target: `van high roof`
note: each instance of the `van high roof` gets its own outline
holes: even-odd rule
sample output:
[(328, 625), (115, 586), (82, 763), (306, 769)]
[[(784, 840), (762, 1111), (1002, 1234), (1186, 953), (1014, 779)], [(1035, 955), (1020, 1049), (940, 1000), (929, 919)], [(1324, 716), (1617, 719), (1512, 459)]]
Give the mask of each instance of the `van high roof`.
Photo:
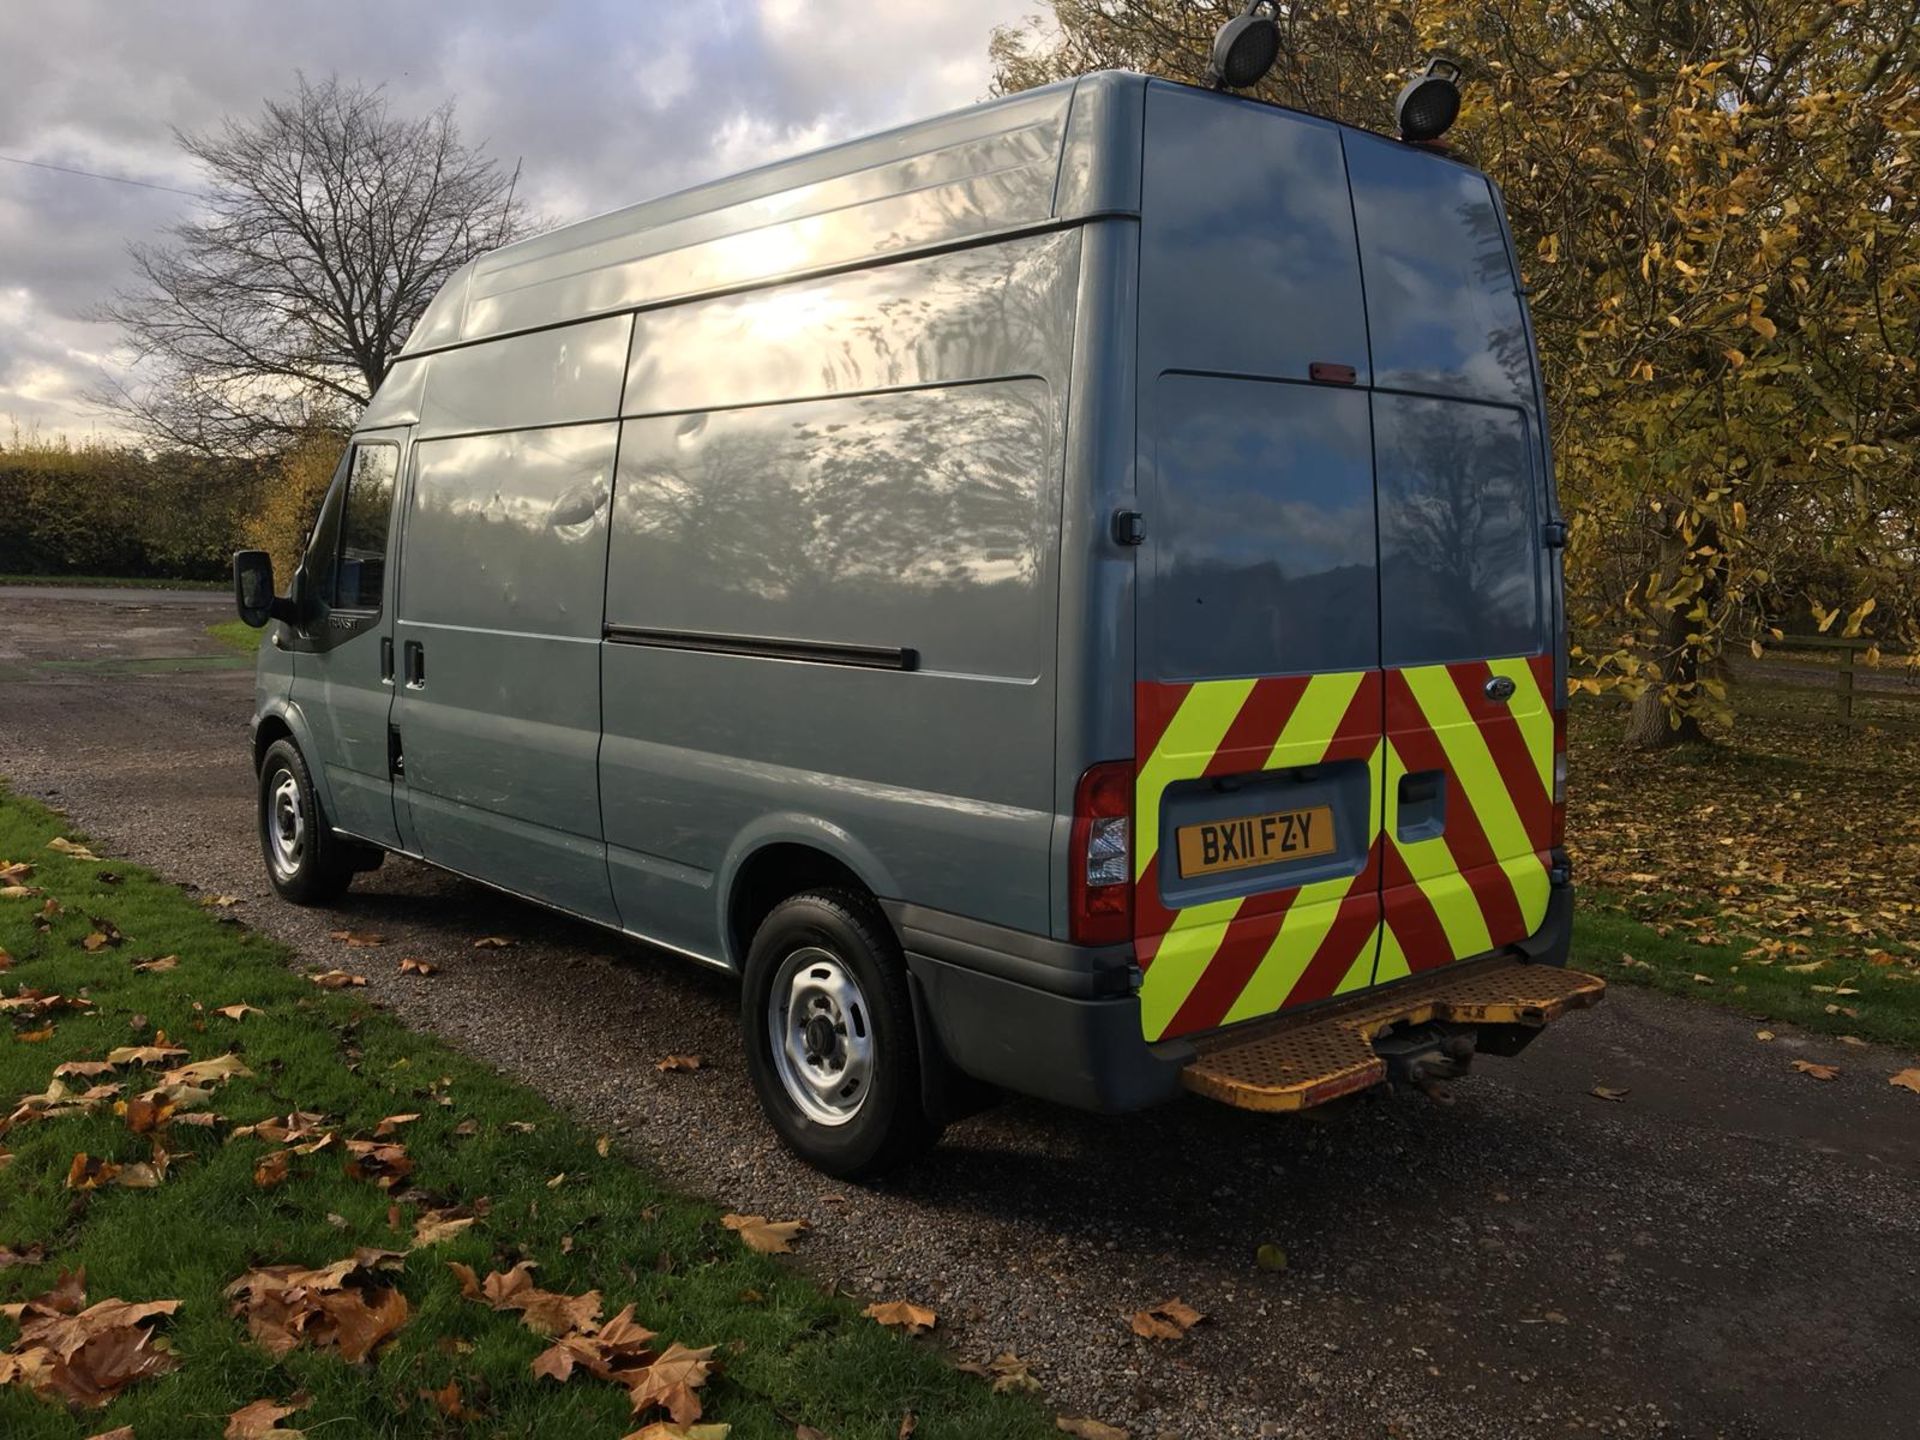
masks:
[[(402, 352), (408, 356), (498, 336), (932, 249), (1006, 233), (1139, 210), (1143, 111), (1148, 87), (1172, 84), (1127, 71), (1102, 71), (807, 153), (550, 231), (478, 257), (449, 280), (411, 333)], [(1261, 104), (1222, 93), (1222, 104)]]

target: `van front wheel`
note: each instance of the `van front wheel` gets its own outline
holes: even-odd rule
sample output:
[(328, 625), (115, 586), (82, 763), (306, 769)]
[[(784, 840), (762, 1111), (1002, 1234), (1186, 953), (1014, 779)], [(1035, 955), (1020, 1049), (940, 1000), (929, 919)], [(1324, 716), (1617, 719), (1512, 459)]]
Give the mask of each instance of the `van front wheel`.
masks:
[(338, 898), (347, 888), (356, 867), (356, 850), (333, 835), (319, 804), (308, 768), (297, 746), (287, 738), (273, 743), (262, 759), (259, 775), (258, 820), (263, 853), (270, 881), (279, 896), (300, 905), (323, 904)]
[(873, 1179), (917, 1156), (937, 1140), (941, 1128), (926, 1117), (920, 1094), (920, 1062), (902, 959), (885, 922), (863, 897), (835, 889), (802, 893), (783, 902), (770, 913), (754, 935), (746, 965), (742, 1017), (749, 1072), (762, 1107), (785, 1143), (806, 1162), (834, 1176)]

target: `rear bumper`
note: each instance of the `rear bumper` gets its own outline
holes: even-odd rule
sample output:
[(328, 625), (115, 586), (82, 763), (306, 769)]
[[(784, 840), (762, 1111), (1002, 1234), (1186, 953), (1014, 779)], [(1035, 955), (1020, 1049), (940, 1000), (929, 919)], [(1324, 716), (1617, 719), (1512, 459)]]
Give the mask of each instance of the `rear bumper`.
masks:
[[(942, 1072), (1086, 1110), (1123, 1113), (1170, 1100), (1192, 1085), (1188, 1072), (1203, 1051), (1248, 1027), (1197, 1038), (1147, 1043), (1143, 1037), (1131, 947), (1078, 947), (917, 906), (889, 902), (884, 906), (904, 944), (931, 1088), (940, 1087)], [(1571, 947), (1573, 892), (1571, 883), (1556, 883), (1543, 924), (1528, 940), (1480, 961), (1461, 962), (1462, 975), (1500, 958), (1536, 965), (1565, 966)], [(1363, 993), (1386, 999), (1400, 986)], [(1429, 985), (1445, 972), (1426, 972)]]

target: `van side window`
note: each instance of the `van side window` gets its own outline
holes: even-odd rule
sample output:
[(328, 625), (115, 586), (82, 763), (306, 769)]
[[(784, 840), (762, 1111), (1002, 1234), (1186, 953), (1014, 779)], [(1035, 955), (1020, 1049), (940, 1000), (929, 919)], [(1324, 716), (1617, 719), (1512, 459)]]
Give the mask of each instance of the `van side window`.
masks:
[(331, 609), (378, 611), (382, 603), (389, 531), (398, 462), (398, 448), (390, 444), (363, 444), (353, 448), (339, 523), (339, 545), (331, 575), (325, 579), (319, 598)]
[(1523, 417), (1505, 407), (1379, 393), (1374, 398), (1374, 432), (1379, 509), (1383, 664), (1395, 667), (1534, 653), (1543, 645), (1534, 456)]

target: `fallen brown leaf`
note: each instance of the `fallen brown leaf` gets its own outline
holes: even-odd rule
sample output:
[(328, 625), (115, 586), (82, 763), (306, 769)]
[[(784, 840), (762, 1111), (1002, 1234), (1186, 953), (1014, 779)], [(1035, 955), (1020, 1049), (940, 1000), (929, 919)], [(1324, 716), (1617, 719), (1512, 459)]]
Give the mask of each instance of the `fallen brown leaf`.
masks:
[(386, 936), (370, 933), (359, 933), (348, 930), (331, 931), (329, 937), (351, 948), (367, 948), (385, 945), (387, 941)]
[(473, 1225), (477, 1216), (457, 1216), (450, 1210), (427, 1211), (416, 1219), (414, 1237), (408, 1249), (413, 1250), (431, 1246), (461, 1233)]
[(132, 968), (138, 973), (165, 973), (176, 969), (180, 963), (178, 955), (171, 954), (149, 960), (135, 963)]
[(370, 1181), (380, 1188), (390, 1190), (396, 1183), (412, 1173), (414, 1163), (401, 1144), (372, 1140), (350, 1140), (345, 1143), (350, 1156), (345, 1163), (345, 1171), (351, 1178)]
[(333, 1345), (349, 1363), (358, 1363), (407, 1323), (411, 1311), (403, 1294), (383, 1278), (386, 1272), (399, 1269), (405, 1258), (399, 1252), (362, 1248), (351, 1257), (315, 1270), (286, 1264), (255, 1269), (229, 1285), (224, 1293), (233, 1303), (233, 1314), (245, 1316), (251, 1337), (276, 1359), (305, 1343), (320, 1348)]
[(472, 948), (480, 949), (485, 948), (509, 948), (515, 945), (516, 941), (507, 937), (495, 936), (487, 936), (474, 940)]
[(335, 990), (366, 985), (366, 977), (336, 968), (308, 976), (311, 982), (323, 989)]
[(151, 1325), (177, 1311), (178, 1300), (133, 1303), (114, 1298), (85, 1307), (84, 1270), (66, 1275), (47, 1293), (8, 1309), (20, 1326), (17, 1340), (0, 1358), (0, 1384), (16, 1383), (49, 1400), (60, 1400), (77, 1409), (102, 1407), (132, 1383), (169, 1372), (179, 1365), (171, 1352), (155, 1347)]
[(1042, 1388), (1037, 1378), (1032, 1374), (1027, 1362), (1011, 1352), (1003, 1352), (986, 1363), (965, 1362), (957, 1364), (955, 1368), (966, 1373), (989, 1379), (993, 1393), (1039, 1393)]
[(1630, 1089), (1622, 1088), (1614, 1088), (1601, 1085), (1595, 1085), (1590, 1089), (1589, 1094), (1600, 1099), (1613, 1102), (1623, 1102), (1630, 1093)]
[(478, 1411), (464, 1403), (458, 1380), (451, 1380), (441, 1390), (419, 1389), (420, 1397), (429, 1401), (447, 1417), (456, 1420), (468, 1420), (481, 1418)]
[(1920, 1068), (1909, 1068), (1896, 1073), (1889, 1077), (1889, 1084), (1909, 1090), (1920, 1095)]
[(654, 1408), (665, 1409), (675, 1424), (690, 1425), (701, 1417), (702, 1405), (696, 1392), (711, 1375), (713, 1347), (693, 1349), (675, 1342), (628, 1384), (633, 1415), (639, 1416)]
[(1793, 1069), (1819, 1081), (1831, 1081), (1837, 1079), (1841, 1072), (1839, 1067), (1801, 1059), (1796, 1059), (1791, 1062)]
[(293, 1154), (292, 1150), (279, 1150), (266, 1155), (256, 1164), (253, 1175), (255, 1186), (264, 1189), (273, 1188), (288, 1179)]
[(537, 1333), (554, 1336), (595, 1328), (602, 1298), (597, 1290), (574, 1296), (542, 1290), (533, 1283), (534, 1262), (522, 1260), (507, 1272), (492, 1272), (481, 1282), (470, 1267), (454, 1261), (448, 1265), (460, 1280), (463, 1296), (485, 1302), (496, 1311), (514, 1310), (521, 1312), (523, 1324)]
[(1176, 1297), (1158, 1303), (1135, 1313), (1130, 1319), (1130, 1327), (1135, 1334), (1147, 1338), (1161, 1340), (1180, 1340), (1195, 1325), (1205, 1319), (1204, 1315)]
[(122, 1047), (109, 1051), (105, 1062), (114, 1066), (132, 1065), (147, 1066), (166, 1064), (185, 1057), (188, 1053), (185, 1049), (163, 1045)]
[(213, 1012), (235, 1021), (240, 1021), (250, 1014), (264, 1014), (264, 1010), (245, 1003), (239, 1003), (219, 1008)]
[(887, 1302), (876, 1302), (868, 1305), (862, 1313), (884, 1326), (901, 1329), (911, 1335), (916, 1335), (936, 1327), (937, 1316), (934, 1310), (904, 1300)]
[(684, 1425), (656, 1421), (626, 1435), (620, 1440), (727, 1440), (731, 1433), (731, 1425), (727, 1423), (707, 1423)]
[(311, 1396), (300, 1391), (283, 1404), (266, 1398), (257, 1400), (232, 1413), (223, 1432), (223, 1440), (275, 1440), (301, 1432), (281, 1428), (277, 1422), (311, 1404)]
[(656, 1062), (656, 1069), (662, 1072), (691, 1071), (700, 1070), (703, 1066), (703, 1059), (698, 1055), (675, 1054), (666, 1056)]
[(1055, 1421), (1057, 1429), (1080, 1440), (1130, 1440), (1130, 1432), (1125, 1429), (1107, 1425), (1091, 1418), (1058, 1416)]
[(407, 957), (401, 959), (398, 964), (399, 974), (415, 974), (425, 977), (430, 977), (438, 973), (438, 966), (415, 958)]
[(46, 848), (65, 855), (71, 859), (82, 861), (96, 861), (100, 858), (93, 854), (89, 847), (76, 843), (65, 837), (57, 837), (49, 842)]
[(416, 1112), (391, 1115), (384, 1118), (377, 1123), (373, 1134), (376, 1139), (386, 1138), (398, 1133), (400, 1128), (419, 1119), (419, 1114)]
[(811, 1227), (807, 1221), (799, 1220), (774, 1222), (761, 1215), (728, 1214), (722, 1217), (722, 1224), (728, 1229), (736, 1232), (749, 1248), (761, 1254), (778, 1254), (791, 1253), (791, 1241)]

